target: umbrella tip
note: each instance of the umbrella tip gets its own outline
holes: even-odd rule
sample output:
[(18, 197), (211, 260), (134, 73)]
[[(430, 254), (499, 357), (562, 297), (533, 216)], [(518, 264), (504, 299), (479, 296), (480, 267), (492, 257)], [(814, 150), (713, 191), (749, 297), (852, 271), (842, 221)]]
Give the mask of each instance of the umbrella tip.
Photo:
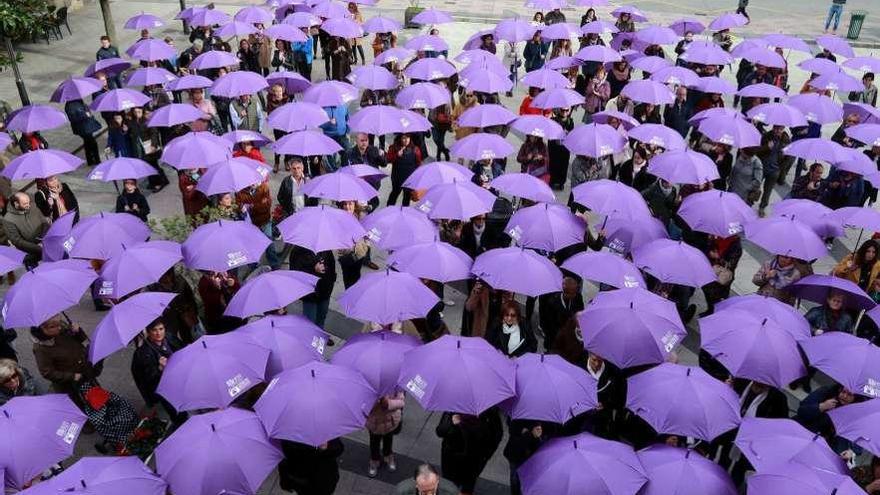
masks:
[(545, 358), (545, 354), (541, 352), (540, 357), (541, 362), (544, 362)]
[(574, 440), (573, 443), (574, 448), (577, 449), (578, 447), (578, 445), (577, 440)]
[(815, 434), (814, 435), (812, 441), (815, 441), (820, 438), (821, 434), (817, 433)]
[(457, 340), (457, 348), (459, 348), (460, 350), (461, 346), (461, 340)]
[(6, 418), (10, 418), (9, 412), (6, 410), (4, 410), (3, 413)]
[(203, 339), (202, 342), (201, 341), (203, 348), (205, 348), (206, 350), (207, 346), (206, 343)]
[(693, 450), (689, 449), (686, 452), (685, 457), (686, 459), (689, 458), (690, 455), (692, 451)]
[(769, 319), (765, 317), (762, 322), (762, 328), (765, 325), (768, 320)]
[(212, 432), (216, 432), (216, 428), (214, 423), (211, 423), (210, 425)]
[(82, 479), (81, 478), (80, 483), (83, 488), (85, 488), (87, 487), (86, 483), (84, 479)]
[(630, 309), (634, 309), (634, 301), (631, 301), (630, 304)]
[(310, 369), (312, 378), (316, 378), (316, 374), (314, 369)]
[(691, 374), (692, 368), (688, 367), (686, 372), (686, 376), (690, 376)]

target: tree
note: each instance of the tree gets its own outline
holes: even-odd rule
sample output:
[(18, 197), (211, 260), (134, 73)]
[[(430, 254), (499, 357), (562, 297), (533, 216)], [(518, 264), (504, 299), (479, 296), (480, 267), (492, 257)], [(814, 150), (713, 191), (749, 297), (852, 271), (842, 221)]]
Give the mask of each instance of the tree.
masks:
[[(51, 22), (49, 4), (48, 0), (0, 0), (0, 36), (15, 41), (27, 38), (34, 33), (41, 33)], [(19, 59), (18, 55), (9, 52), (0, 48), (0, 67), (10, 66), (13, 58)]]
[(110, 5), (110, 0), (99, 0), (105, 28), (106, 35), (111, 39), (113, 43), (118, 43), (116, 36), (115, 26)]

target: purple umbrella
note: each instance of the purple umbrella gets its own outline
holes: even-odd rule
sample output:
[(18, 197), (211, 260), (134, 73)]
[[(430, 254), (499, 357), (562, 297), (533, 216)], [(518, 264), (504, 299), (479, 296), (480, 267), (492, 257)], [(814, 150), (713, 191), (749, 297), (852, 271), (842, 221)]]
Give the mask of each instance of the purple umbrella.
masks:
[(151, 38), (140, 40), (126, 50), (126, 54), (130, 57), (135, 60), (147, 62), (155, 62), (174, 58), (177, 54), (176, 50), (170, 45), (162, 40)]
[(151, 113), (147, 123), (148, 127), (171, 127), (180, 124), (186, 124), (208, 117), (205, 113), (191, 104), (185, 104), (171, 103), (160, 108)]
[(712, 141), (738, 148), (759, 146), (761, 141), (761, 134), (753, 125), (744, 119), (720, 116), (716, 117), (710, 117), (700, 121), (698, 127), (699, 131)]
[(100, 286), (100, 295), (115, 299), (121, 298), (148, 285), (156, 282), (170, 269), (178, 262), (182, 260), (181, 248), (177, 243), (166, 241), (150, 241), (129, 246), (109, 259), (101, 269)]
[(89, 347), (89, 359), (92, 363), (96, 363), (117, 351), (126, 347), (137, 335), (142, 333), (147, 325), (161, 316), (172, 300), (178, 294), (163, 292), (147, 292), (135, 295), (113, 306), (96, 327), (94, 332), (91, 336), (91, 343)]
[(611, 63), (621, 61), (622, 59), (621, 55), (614, 49), (606, 47), (603, 45), (591, 45), (580, 49), (574, 56), (578, 59), (585, 62), (589, 61), (603, 63)]
[(811, 366), (817, 368), (855, 394), (873, 398), (880, 397), (880, 348), (872, 344), (867, 340), (848, 334), (840, 332), (829, 332), (799, 342)]
[(259, 161), (243, 157), (235, 157), (210, 166), (207, 171), (199, 180), (196, 189), (208, 196), (226, 193), (234, 193), (261, 183), (268, 178), (269, 169)]
[(647, 205), (639, 192), (625, 184), (605, 179), (593, 181), (589, 181), (574, 188), (572, 192), (575, 202), (587, 207), (593, 212), (597, 214), (628, 219), (651, 215)]
[(876, 123), (880, 122), (880, 110), (866, 103), (858, 102), (847, 102), (843, 104), (844, 114), (849, 115), (854, 114), (861, 123)]
[(829, 59), (821, 58), (811, 58), (803, 61), (796, 65), (800, 68), (818, 75), (826, 74), (833, 75), (841, 72), (841, 67)]
[(710, 316), (700, 319), (701, 347), (724, 366), (734, 377), (743, 378), (782, 389), (792, 382), (804, 376), (806, 371), (795, 339), (774, 320), (743, 309), (732, 308), (716, 312)]
[(809, 54), (811, 50), (808, 44), (801, 39), (793, 36), (782, 34), (768, 34), (763, 37), (764, 42), (771, 46), (799, 51)]
[(316, 447), (331, 440), (364, 428), (367, 417), (378, 395), (360, 373), (346, 367), (320, 362), (314, 362), (282, 372), (272, 380), (254, 408), (270, 437), (302, 443)]
[(514, 364), (482, 338), (445, 335), (432, 342), (408, 351), (405, 355), (397, 385), (408, 391), (427, 411), (449, 411), (466, 414), (477, 415), (515, 394), (515, 371)]
[(9, 134), (4, 132), (0, 132), (0, 150), (5, 150), (11, 143), (12, 145), (13, 140), (9, 135)]
[(709, 30), (718, 31), (744, 26), (749, 23), (749, 19), (743, 15), (738, 13), (725, 13), (713, 20), (709, 25)]
[(382, 65), (394, 62), (399, 64), (403, 64), (410, 59), (416, 56), (416, 53), (412, 50), (402, 47), (395, 47), (384, 51), (373, 59), (373, 65)]
[(416, 79), (422, 81), (429, 81), (447, 78), (456, 73), (456, 69), (454, 65), (445, 60), (438, 58), (426, 58), (415, 61), (404, 70), (405, 75), (412, 79)]
[(233, 37), (246, 37), (257, 32), (259, 32), (253, 24), (234, 20), (224, 25), (215, 31), (214, 34), (219, 37), (225, 39)]
[(527, 73), (527, 74), (519, 80), (526, 86), (531, 87), (536, 87), (542, 89), (565, 88), (569, 87), (570, 83), (566, 77), (557, 71), (545, 68), (541, 68)]
[(633, 251), (633, 258), (634, 264), (645, 272), (650, 274), (662, 282), (675, 284), (698, 288), (717, 280), (714, 270), (705, 255), (699, 250), (683, 242), (666, 239), (659, 239), (639, 247)]
[(530, 200), (539, 203), (555, 203), (556, 199), (552, 189), (543, 181), (532, 175), (525, 173), (506, 173), (494, 179), (490, 182), (490, 186), (498, 191), (512, 196)]
[(365, 164), (352, 164), (339, 168), (336, 172), (348, 174), (364, 179), (372, 178), (379, 180), (383, 179), (389, 175), (378, 168)]
[(616, 253), (629, 253), (643, 245), (655, 240), (668, 238), (666, 226), (650, 214), (644, 215), (639, 214), (629, 218), (622, 216), (609, 216), (604, 223), (605, 237), (605, 245)]
[(185, 264), (188, 268), (218, 272), (225, 272), (240, 266), (259, 262), (261, 256), (271, 242), (262, 232), (250, 222), (242, 221), (226, 221), (221, 220), (202, 225), (192, 232), (182, 246), (182, 252)]
[(625, 130), (629, 130), (641, 124), (629, 115), (615, 110), (607, 110), (602, 112), (598, 112), (592, 115), (593, 119), (593, 123), (602, 124), (607, 124), (611, 125), (610, 123), (612, 119), (616, 119)]
[(270, 138), (256, 131), (246, 130), (237, 130), (225, 133), (221, 137), (234, 145), (247, 142), (252, 144), (256, 147), (262, 147), (272, 142)]
[(735, 444), (759, 472), (790, 463), (797, 463), (839, 473), (846, 474), (848, 470), (844, 462), (829, 446), (823, 437), (808, 430), (795, 421), (788, 419), (772, 419), (752, 417), (743, 419), (736, 437)]
[(672, 493), (679, 495), (737, 495), (738, 491), (727, 472), (717, 464), (703, 456), (695, 453), (691, 450), (659, 444), (655, 444), (636, 453), (645, 471), (649, 481), (639, 493), (643, 495), (665, 495)]
[(126, 245), (131, 246), (147, 240), (151, 234), (149, 226), (137, 217), (128, 213), (120, 213), (100, 212), (100, 213), (84, 218), (74, 225), (64, 243), (66, 252), (73, 258), (106, 260), (125, 249)]
[(10, 246), (0, 246), (0, 274), (4, 274), (14, 270), (22, 266), (26, 255), (24, 252)]
[[(361, 27), (361, 25), (350, 19), (340, 17), (325, 20), (319, 28), (332, 36), (347, 38), (359, 38), (364, 36), (364, 31)], [(291, 28), (293, 26), (286, 26)]]
[(124, 112), (131, 109), (144, 106), (151, 101), (150, 97), (141, 92), (130, 89), (124, 88), (122, 89), (113, 89), (96, 97), (90, 106), (91, 110), (98, 112)]
[(765, 103), (752, 108), (747, 114), (750, 119), (755, 122), (759, 122), (770, 125), (779, 125), (789, 127), (802, 127), (808, 124), (806, 117), (798, 108), (784, 103)]
[[(311, 87), (312, 83), (304, 77), (296, 72), (286, 71), (271, 72), (266, 78), (267, 83), (271, 86), (277, 84), (281, 85), (288, 93), (302, 93)], [(300, 104), (304, 102), (296, 102)]]
[(827, 252), (824, 242), (808, 225), (798, 220), (786, 217), (772, 217), (757, 220), (745, 225), (746, 238), (773, 254), (788, 256), (803, 260), (812, 260), (825, 256)]
[(196, 495), (215, 495), (221, 493), (251, 495), (256, 493), (265, 479), (284, 457), (276, 443), (270, 441), (257, 415), (251, 412), (236, 407), (192, 416), (159, 445), (155, 451), (157, 473), (168, 482), (173, 493)]
[(507, 125), (511, 123), (517, 116), (501, 105), (495, 104), (483, 104), (471, 108), (463, 112), (458, 118), (457, 123), (463, 127), (471, 127), (482, 128), (494, 126)]
[(380, 209), (372, 213), (363, 219), (362, 223), (367, 232), (367, 238), (382, 249), (395, 250), (415, 244), (430, 242), (434, 241), (439, 234), (435, 225), (424, 213), (413, 207), (392, 206)]
[(156, 392), (162, 396), (179, 411), (212, 408), (225, 408), (239, 396), (264, 379), (269, 354), (269, 350), (251, 340), (238, 338), (235, 334), (203, 336), (193, 343), (176, 352), (170, 357), (162, 375)]
[(834, 215), (834, 211), (815, 201), (804, 199), (785, 199), (773, 205), (773, 216), (782, 216), (790, 218), (795, 218), (810, 226), (816, 234), (823, 238), (836, 237), (844, 235), (844, 229), (841, 220)]
[(869, 310), (875, 307), (876, 303), (856, 284), (846, 279), (829, 275), (813, 274), (801, 279), (787, 287), (786, 290), (799, 298), (823, 304), (832, 294), (840, 294), (845, 297), (844, 304), (846, 308)]
[(679, 209), (678, 214), (693, 230), (714, 235), (723, 238), (742, 233), (743, 225), (757, 219), (755, 212), (735, 193), (713, 190), (696, 193), (688, 196), (682, 203)]
[(23, 488), (46, 469), (74, 454), (74, 446), (86, 422), (86, 417), (67, 395), (59, 394), (14, 397), (0, 408), (0, 470), (5, 472), (6, 486), (16, 490)]
[(324, 19), (347, 17), (349, 14), (345, 4), (337, 1), (329, 0), (322, 0), (313, 6), (312, 13)]
[(720, 302), (716, 305), (716, 311), (731, 309), (741, 309), (762, 317), (766, 317), (773, 321), (781, 328), (788, 332), (795, 340), (800, 341), (810, 338), (811, 334), (810, 326), (802, 314), (792, 307), (772, 297), (755, 294), (736, 296)]
[(478, 256), (475, 260), (471, 272), (478, 278), (496, 290), (503, 290), (534, 297), (548, 293), (561, 291), (562, 273), (550, 260), (528, 249), (515, 247), (492, 249)]
[(24, 153), (11, 161), (7, 166), (3, 168), (2, 175), (12, 180), (24, 180), (49, 177), (73, 171), (77, 169), (84, 161), (76, 156), (64, 151), (49, 149), (39, 149)]
[[(643, 143), (657, 146), (669, 150), (681, 150), (681, 152), (675, 155), (679, 159), (687, 159), (691, 162), (695, 161), (694, 155), (706, 156), (693, 152), (689, 155), (683, 155), (686, 151), (687, 146), (681, 135), (675, 130), (660, 124), (642, 124), (628, 131), (629, 137)], [(711, 163), (707, 156), (707, 160)]]
[(378, 90), (391, 90), (397, 88), (399, 84), (397, 77), (384, 67), (375, 65), (366, 65), (354, 69), (346, 78), (356, 87), (361, 89)]
[(259, 315), (283, 308), (304, 296), (314, 292), (317, 278), (313, 275), (297, 271), (276, 271), (264, 273), (247, 281), (232, 298), (224, 312), (225, 315), (241, 318)]
[(50, 225), (43, 237), (42, 261), (58, 261), (63, 259), (66, 255), (66, 251), (64, 247), (64, 243), (68, 236), (72, 227), (77, 214), (77, 210), (71, 210), (61, 216)]
[(274, 16), (265, 9), (257, 6), (248, 6), (239, 10), (234, 16), (235, 21), (244, 22), (254, 24), (271, 24)]
[[(715, 163), (707, 156), (701, 153), (682, 148), (681, 150), (668, 151), (655, 156), (651, 159), (647, 170), (652, 174), (673, 183), (701, 185), (719, 178), (719, 174)], [(632, 131), (640, 129), (648, 124), (643, 124)], [(677, 132), (672, 131), (675, 135), (680, 137)]]
[(89, 96), (102, 90), (103, 88), (103, 83), (96, 79), (89, 77), (74, 77), (72, 76), (60, 83), (50, 98), (50, 102), (64, 103), (74, 100), (82, 100)]
[(226, 24), (232, 20), (230, 16), (224, 12), (216, 9), (206, 9), (196, 11), (189, 17), (188, 22), (192, 27), (207, 27)]
[(412, 23), (423, 25), (435, 25), (453, 22), (452, 16), (444, 11), (438, 10), (432, 7), (430, 7), (414, 16), (411, 20)]
[(293, 132), (284, 136), (273, 144), (272, 148), (275, 153), (305, 156), (321, 156), (334, 154), (342, 150), (341, 146), (331, 138), (325, 135), (322, 131), (310, 129)]
[(684, 53), (678, 57), (687, 62), (706, 65), (713, 64), (725, 65), (731, 63), (733, 59), (726, 51), (712, 41), (695, 40), (687, 46)]
[(675, 96), (667, 86), (661, 83), (650, 80), (638, 80), (628, 83), (620, 92), (634, 101), (642, 103), (661, 104), (670, 104), (674, 102)]
[(846, 128), (845, 132), (847, 136), (860, 142), (868, 146), (880, 146), (880, 124), (872, 123), (870, 124), (860, 124)]
[(678, 43), (679, 37), (675, 31), (668, 27), (653, 25), (638, 30), (635, 34), (635, 39), (653, 45), (668, 45)]
[(346, 367), (360, 373), (380, 396), (392, 394), (398, 387), (397, 383), (405, 353), (421, 344), (419, 340), (411, 336), (399, 334), (391, 331), (380, 331), (357, 334), (347, 341), (343, 347), (333, 355), (331, 362), (336, 365)]
[(578, 126), (566, 136), (563, 141), (563, 145), (576, 155), (581, 155), (593, 158), (598, 158), (620, 152), (626, 145), (627, 141), (617, 130), (606, 124), (599, 124), (594, 123)]
[(513, 87), (513, 83), (507, 74), (502, 74), (485, 67), (478, 67), (470, 66), (460, 73), (459, 84), (464, 87), (470, 90), (485, 93), (498, 93), (510, 91)]
[(843, 111), (841, 106), (833, 101), (830, 97), (820, 94), (815, 93), (811, 94), (804, 94), (792, 96), (788, 99), (787, 103), (801, 110), (804, 114), (808, 121), (823, 124), (841, 121), (843, 118)]
[(223, 67), (237, 67), (241, 61), (233, 53), (217, 50), (203, 52), (190, 62), (189, 68), (199, 70), (215, 69)]
[(628, 379), (626, 407), (650, 424), (658, 433), (691, 436), (711, 442), (720, 435), (738, 426), (741, 421), (739, 398), (730, 386), (713, 378), (700, 368), (667, 363), (663, 363), (654, 368), (635, 375)]
[(586, 349), (599, 355), (621, 368), (664, 362), (667, 356), (686, 335), (686, 331), (676, 310), (674, 304), (641, 288), (627, 288), (599, 293), (590, 303), (584, 311), (578, 314), (578, 321), (582, 330), (584, 345)]
[(135, 30), (159, 28), (164, 25), (164, 21), (159, 17), (155, 15), (142, 12), (139, 14), (131, 17), (124, 23), (124, 29)]
[(701, 77), (699, 82), (697, 83), (696, 88), (705, 93), (716, 94), (727, 94), (727, 95), (736, 93), (737, 89), (735, 85), (718, 77)]
[(364, 238), (367, 234), (353, 215), (340, 209), (323, 205), (316, 207), (308, 207), (304, 208), (282, 221), (278, 226), (285, 242), (306, 248), (316, 253), (327, 250), (351, 248), (359, 240)]
[(824, 34), (817, 37), (815, 41), (819, 46), (836, 54), (841, 55), (847, 58), (851, 58), (855, 57), (855, 53), (846, 40), (835, 35), (828, 34)]
[(880, 59), (869, 56), (857, 56), (844, 61), (841, 65), (844, 67), (863, 72), (880, 72)]
[(314, 198), (330, 199), (336, 201), (350, 201), (367, 202), (377, 196), (377, 191), (368, 183), (364, 180), (353, 175), (344, 173), (331, 173), (316, 177), (309, 181), (302, 187), (301, 192), (307, 196)]
[(389, 105), (370, 105), (362, 108), (353, 114), (349, 120), (349, 126), (352, 131), (375, 135), (383, 135), (393, 133), (401, 133), (406, 131), (406, 119), (403, 117), (402, 110)]
[(859, 207), (844, 207), (836, 210), (832, 213), (835, 219), (846, 227), (855, 228), (860, 228), (872, 230), (880, 230), (880, 213), (871, 208)]
[(557, 23), (541, 27), (540, 33), (543, 40), (561, 40), (575, 38), (580, 36), (580, 29), (576, 24), (564, 22), (557, 22)]
[(515, 18), (513, 19), (503, 19), (495, 26), (494, 35), (496, 39), (508, 41), (514, 43), (531, 39), (538, 28), (526, 19)]
[(765, 48), (756, 47), (745, 50), (742, 56), (742, 58), (751, 62), (754, 64), (766, 67), (783, 69), (787, 67), (787, 61), (780, 54)]
[(544, 67), (548, 69), (557, 70), (563, 70), (581, 66), (583, 62), (576, 58), (569, 56), (558, 56), (550, 60), (545, 63)]
[(455, 142), (450, 149), (451, 155), (456, 158), (462, 158), (475, 161), (489, 159), (503, 158), (513, 153), (515, 149), (504, 138), (496, 134), (484, 133), (473, 133)]
[(138, 68), (130, 74), (125, 82), (125, 86), (133, 86), (137, 87), (153, 85), (163, 85), (178, 78), (175, 75), (163, 68), (157, 67)]
[[(378, 15), (368, 19), (363, 24), (363, 31), (367, 33), (387, 33), (400, 31), (403, 27), (395, 20), (384, 16)], [(413, 47), (407, 46), (408, 49)]]
[(229, 98), (235, 98), (244, 95), (253, 95), (264, 89), (268, 88), (268, 84), (262, 76), (256, 73), (248, 71), (234, 71), (219, 77), (213, 84), (211, 90), (213, 96), (221, 96)]
[(292, 25), (300, 28), (315, 27), (320, 25), (322, 21), (321, 18), (310, 12), (301, 11), (299, 12), (295, 12), (290, 14), (285, 17), (282, 23)]
[(470, 272), (473, 261), (465, 252), (447, 243), (436, 241), (426, 243), (421, 243), (405, 247), (395, 251), (388, 257), (388, 266), (400, 271), (405, 272), (420, 278), (445, 283), (457, 280), (462, 280), (470, 278)]
[(118, 74), (131, 67), (131, 63), (119, 58), (114, 57), (97, 61), (89, 66), (84, 72), (84, 77), (92, 77), (100, 71), (109, 76)]
[(470, 181), (474, 174), (467, 168), (454, 162), (436, 161), (418, 167), (404, 182), (403, 186), (413, 189), (427, 189), (440, 184), (447, 184), (455, 182), (465, 182)]
[(168, 91), (182, 91), (192, 89), (202, 89), (211, 87), (213, 81), (203, 76), (189, 74), (181, 77), (164, 85), (164, 89)]
[(28, 495), (56, 495), (60, 493), (85, 494), (131, 493), (141, 495), (163, 495), (167, 493), (168, 485), (136, 456), (125, 457), (83, 457), (60, 473), (47, 480), (34, 485), (31, 489), (24, 491)]
[(406, 87), (400, 90), (395, 97), (395, 103), (402, 108), (411, 109), (432, 109), (442, 105), (446, 105), (450, 104), (451, 96), (447, 88), (435, 83), (425, 82), (421, 82)]
[(598, 406), (596, 380), (583, 372), (583, 370), (567, 362), (559, 356), (528, 353), (516, 359), (516, 396), (501, 404), (512, 419), (525, 419), (537, 421), (547, 421), (559, 424), (563, 424), (577, 416)]
[(613, 34), (619, 32), (619, 30), (612, 22), (597, 20), (585, 24), (580, 28), (583, 35), (589, 34)]
[(747, 481), (749, 495), (823, 495), (827, 494), (844, 495), (864, 495), (864, 491), (853, 481), (849, 474), (840, 474), (811, 466), (807, 466), (800, 463), (790, 463), (774, 465), (772, 469), (765, 470), (750, 477)]
[(525, 135), (530, 135), (546, 139), (563, 139), (565, 132), (561, 125), (549, 118), (541, 115), (523, 115), (515, 119), (510, 125), (511, 129)]
[(693, 18), (682, 18), (671, 23), (669, 26), (677, 35), (684, 37), (689, 32), (696, 35), (702, 33), (706, 28), (702, 22)]
[(851, 158), (848, 149), (837, 143), (825, 138), (807, 138), (796, 141), (784, 148), (783, 152), (787, 155), (808, 160), (812, 160), (825, 161), (831, 163), (848, 161)]
[(860, 80), (840, 71), (839, 73), (820, 75), (807, 83), (812, 87), (823, 90), (840, 91), (858, 91), (862, 90), (864, 86)]
[(544, 203), (517, 210), (510, 219), (505, 227), (505, 231), (517, 245), (529, 248), (551, 252), (555, 252), (567, 247), (583, 242), (586, 225), (584, 220), (571, 212), (566, 206), (557, 204)]
[(773, 85), (765, 83), (758, 83), (749, 85), (737, 91), (737, 95), (741, 97), (768, 98), (784, 98), (786, 94), (785, 90)]
[(621, 256), (608, 252), (583, 252), (568, 258), (562, 265), (563, 269), (572, 272), (585, 279), (609, 285), (615, 288), (643, 288), (647, 287), (640, 271), (632, 263)]
[(636, 495), (648, 480), (644, 468), (630, 446), (617, 442), (600, 438), (587, 433), (582, 433), (575, 436), (554, 438), (545, 444), (518, 469), (524, 495), (554, 494), (559, 495), (572, 495), (588, 493), (598, 495)]
[(277, 108), (268, 116), (268, 124), (274, 129), (290, 132), (305, 130), (308, 128), (315, 128), (329, 121), (329, 117), (322, 107), (314, 103), (300, 102), (292, 102)]
[(174, 139), (166, 145), (162, 153), (161, 161), (179, 170), (202, 168), (209, 164), (219, 163), (229, 159), (231, 155), (232, 145), (226, 140), (209, 132), (190, 132)]
[(672, 66), (672, 63), (664, 58), (656, 56), (644, 56), (639, 58), (634, 59), (630, 65), (634, 68), (642, 71), (645, 73), (650, 74)]
[(47, 105), (33, 104), (18, 109), (10, 113), (6, 120), (6, 129), (10, 131), (16, 131), (26, 133), (36, 132), (48, 130), (59, 127), (68, 123), (65, 113), (51, 106)]
[(339, 296), (338, 301), (344, 313), (349, 317), (382, 324), (388, 324), (423, 317), (439, 302), (438, 297), (416, 277), (407, 273), (385, 270), (387, 271), (367, 274)]
[(693, 125), (696, 125), (705, 120), (712, 118), (725, 118), (729, 119), (734, 118), (744, 120), (744, 118), (741, 113), (734, 109), (721, 107), (719, 108), (711, 108), (697, 113), (687, 121)]
[(544, 90), (533, 99), (532, 104), (533, 108), (546, 109), (569, 108), (584, 104), (584, 97), (579, 93), (571, 89), (561, 87), (557, 87)]
[(876, 455), (880, 455), (880, 443), (878, 439), (880, 435), (880, 406), (880, 401), (870, 400), (864, 402), (851, 404), (829, 410), (828, 413), (834, 425), (837, 435), (847, 439)]
[(252, 340), (270, 351), (266, 376), (273, 377), (285, 370), (292, 369), (313, 362), (323, 360), (325, 348), (330, 336), (305, 317), (298, 315), (286, 315), (280, 316), (270, 315), (261, 318), (239, 328), (233, 333), (238, 336)]

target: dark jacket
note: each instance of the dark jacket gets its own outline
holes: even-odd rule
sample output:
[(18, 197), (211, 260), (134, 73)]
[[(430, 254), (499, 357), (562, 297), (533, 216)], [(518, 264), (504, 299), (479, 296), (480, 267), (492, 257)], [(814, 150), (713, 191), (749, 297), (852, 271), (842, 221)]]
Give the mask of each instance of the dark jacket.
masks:
[(281, 446), (284, 457), (278, 468), (281, 488), (288, 491), (293, 490), (300, 494), (307, 495), (333, 495), (339, 480), (339, 467), (337, 458), (341, 456), (345, 447), (340, 439), (330, 440), (326, 449), (320, 449), (300, 443), (288, 441), (281, 441)]
[[(47, 188), (38, 188), (34, 195), (34, 202), (44, 216), (54, 221), (60, 217), (58, 205), (54, 200), (51, 204), (49, 203), (50, 194)], [(78, 222), (79, 218), (79, 211), (78, 202), (74, 194), (70, 188), (66, 183), (62, 183), (62, 189), (60, 195), (61, 199), (64, 203), (67, 211), (71, 211), (76, 210), (74, 223)]]
[(92, 135), (96, 132), (101, 129), (101, 125), (92, 115), (89, 109), (82, 100), (70, 100), (65, 105), (65, 112), (68, 118), (73, 134), (81, 137), (83, 136)]
[(171, 358), (172, 353), (180, 349), (181, 345), (173, 335), (167, 334), (166, 338), (162, 345), (157, 345), (147, 339), (134, 352), (131, 365), (131, 372), (136, 386), (147, 404), (152, 405), (160, 401), (160, 397), (156, 393), (162, 374), (163, 370), (159, 368), (159, 357)]
[(19, 366), (18, 371), (20, 382), (19, 387), (15, 390), (11, 390), (5, 387), (0, 387), (0, 407), (16, 397), (41, 395), (39, 391), (35, 380), (27, 369), (20, 367)]
[(681, 103), (677, 101), (671, 105), (667, 105), (663, 115), (664, 124), (668, 127), (676, 130), (682, 137), (686, 137), (692, 125), (687, 121), (694, 115), (693, 108), (686, 101)]
[(556, 335), (570, 318), (585, 308), (585, 303), (582, 295), (579, 293), (570, 301), (563, 301), (562, 292), (555, 292), (539, 296), (539, 322), (542, 329), (546, 332)]
[[(290, 269), (311, 274), (319, 277), (315, 291), (302, 298), (303, 301), (314, 302), (330, 298), (335, 283), (337, 278), (336, 266), (336, 262), (332, 251), (326, 251), (315, 253), (303, 247), (294, 246), (290, 256)], [(315, 271), (315, 265), (323, 259), (325, 271), (322, 275)]]
[(391, 176), (393, 184), (402, 184), (416, 169), (421, 163), (422, 159), (421, 150), (412, 143), (410, 145), (402, 149), (396, 144), (389, 147), (386, 157), (388, 161), (393, 166)]
[(669, 221), (675, 213), (676, 209), (675, 200), (678, 193), (673, 186), (672, 192), (667, 195), (660, 189), (660, 181), (658, 180), (653, 184), (642, 192), (642, 195), (655, 217), (659, 219), (664, 225), (668, 225)]
[(87, 357), (87, 338), (84, 331), (76, 332), (65, 330), (57, 336), (52, 338), (45, 338), (38, 329), (31, 329), (34, 336), (33, 351), (39, 371), (42, 377), (52, 383), (52, 388), (59, 393), (73, 393), (76, 389), (77, 382), (74, 381), (74, 374), (80, 374), (83, 380), (88, 380), (96, 378), (100, 372), (99, 368), (94, 367)]
[(45, 138), (38, 132), (34, 132), (33, 136), (38, 142), (37, 148), (33, 146), (31, 138), (29, 139), (23, 135), (20, 136), (18, 142), (19, 148), (23, 154), (38, 149), (45, 149), (49, 148), (49, 145)]
[(3, 225), (9, 240), (13, 246), (39, 259), (42, 252), (41, 246), (39, 245), (49, 226), (45, 218), (39, 209), (32, 207), (25, 211), (21, 211), (11, 206), (3, 218)]
[[(116, 213), (129, 213), (139, 218), (146, 223), (150, 211), (150, 207), (144, 195), (137, 189), (133, 193), (128, 193), (124, 191), (117, 197), (116, 206)], [(137, 210), (132, 209), (133, 205), (137, 205)], [(128, 211), (124, 208), (128, 206)]]
[[(379, 153), (379, 149), (375, 146), (368, 146), (363, 154), (361, 153), (357, 146), (352, 146), (346, 153), (347, 163), (352, 164), (364, 164), (372, 166), (378, 169), (387, 166), (386, 157)], [(378, 189), (382, 177), (369, 177), (364, 179)]]
[(508, 345), (510, 336), (503, 331), (502, 325), (502, 321), (496, 320), (489, 328), (484, 338), (494, 347), (509, 357), (519, 357), (526, 353), (537, 351), (537, 339), (532, 331), (530, 323), (525, 318), (520, 318), (518, 323), (522, 342), (512, 353), (508, 351)]
[[(761, 418), (789, 418), (789, 411), (788, 402), (785, 394), (776, 388), (770, 387), (767, 396), (756, 409), (756, 417)], [(743, 380), (737, 380), (734, 386), (736, 392), (741, 398), (745, 387), (750, 387), (750, 382)], [(742, 413), (748, 407), (756, 395), (750, 391), (746, 396), (745, 400), (741, 399), (741, 403)]]
[[(407, 479), (396, 485), (394, 495), (419, 495), (414, 479)], [(449, 480), (441, 478), (435, 495), (457, 495), (460, 493), (458, 487)]]
[(111, 45), (107, 48), (102, 47), (97, 50), (96, 55), (96, 60), (98, 61), (107, 59), (112, 58), (119, 58), (119, 53), (116, 47)]
[(472, 492), (477, 479), (503, 438), (503, 427), (499, 413), (495, 408), (490, 408), (478, 417), (462, 416), (462, 421), (456, 426), (452, 421), (453, 413), (447, 412), (443, 414), (435, 430), (436, 435), (441, 438), (441, 465), (443, 476), (458, 485), (463, 492)]

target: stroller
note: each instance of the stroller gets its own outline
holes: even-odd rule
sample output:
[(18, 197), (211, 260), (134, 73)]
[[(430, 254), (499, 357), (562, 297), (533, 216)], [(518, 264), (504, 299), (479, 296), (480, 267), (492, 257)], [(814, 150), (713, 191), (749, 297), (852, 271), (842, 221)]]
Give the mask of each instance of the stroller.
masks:
[(79, 389), (83, 411), (104, 441), (95, 446), (102, 454), (119, 455), (136, 455), (144, 459), (148, 457), (167, 431), (167, 422), (155, 417), (140, 418), (133, 406), (122, 397), (103, 388), (96, 381), (88, 381), (80, 384)]

